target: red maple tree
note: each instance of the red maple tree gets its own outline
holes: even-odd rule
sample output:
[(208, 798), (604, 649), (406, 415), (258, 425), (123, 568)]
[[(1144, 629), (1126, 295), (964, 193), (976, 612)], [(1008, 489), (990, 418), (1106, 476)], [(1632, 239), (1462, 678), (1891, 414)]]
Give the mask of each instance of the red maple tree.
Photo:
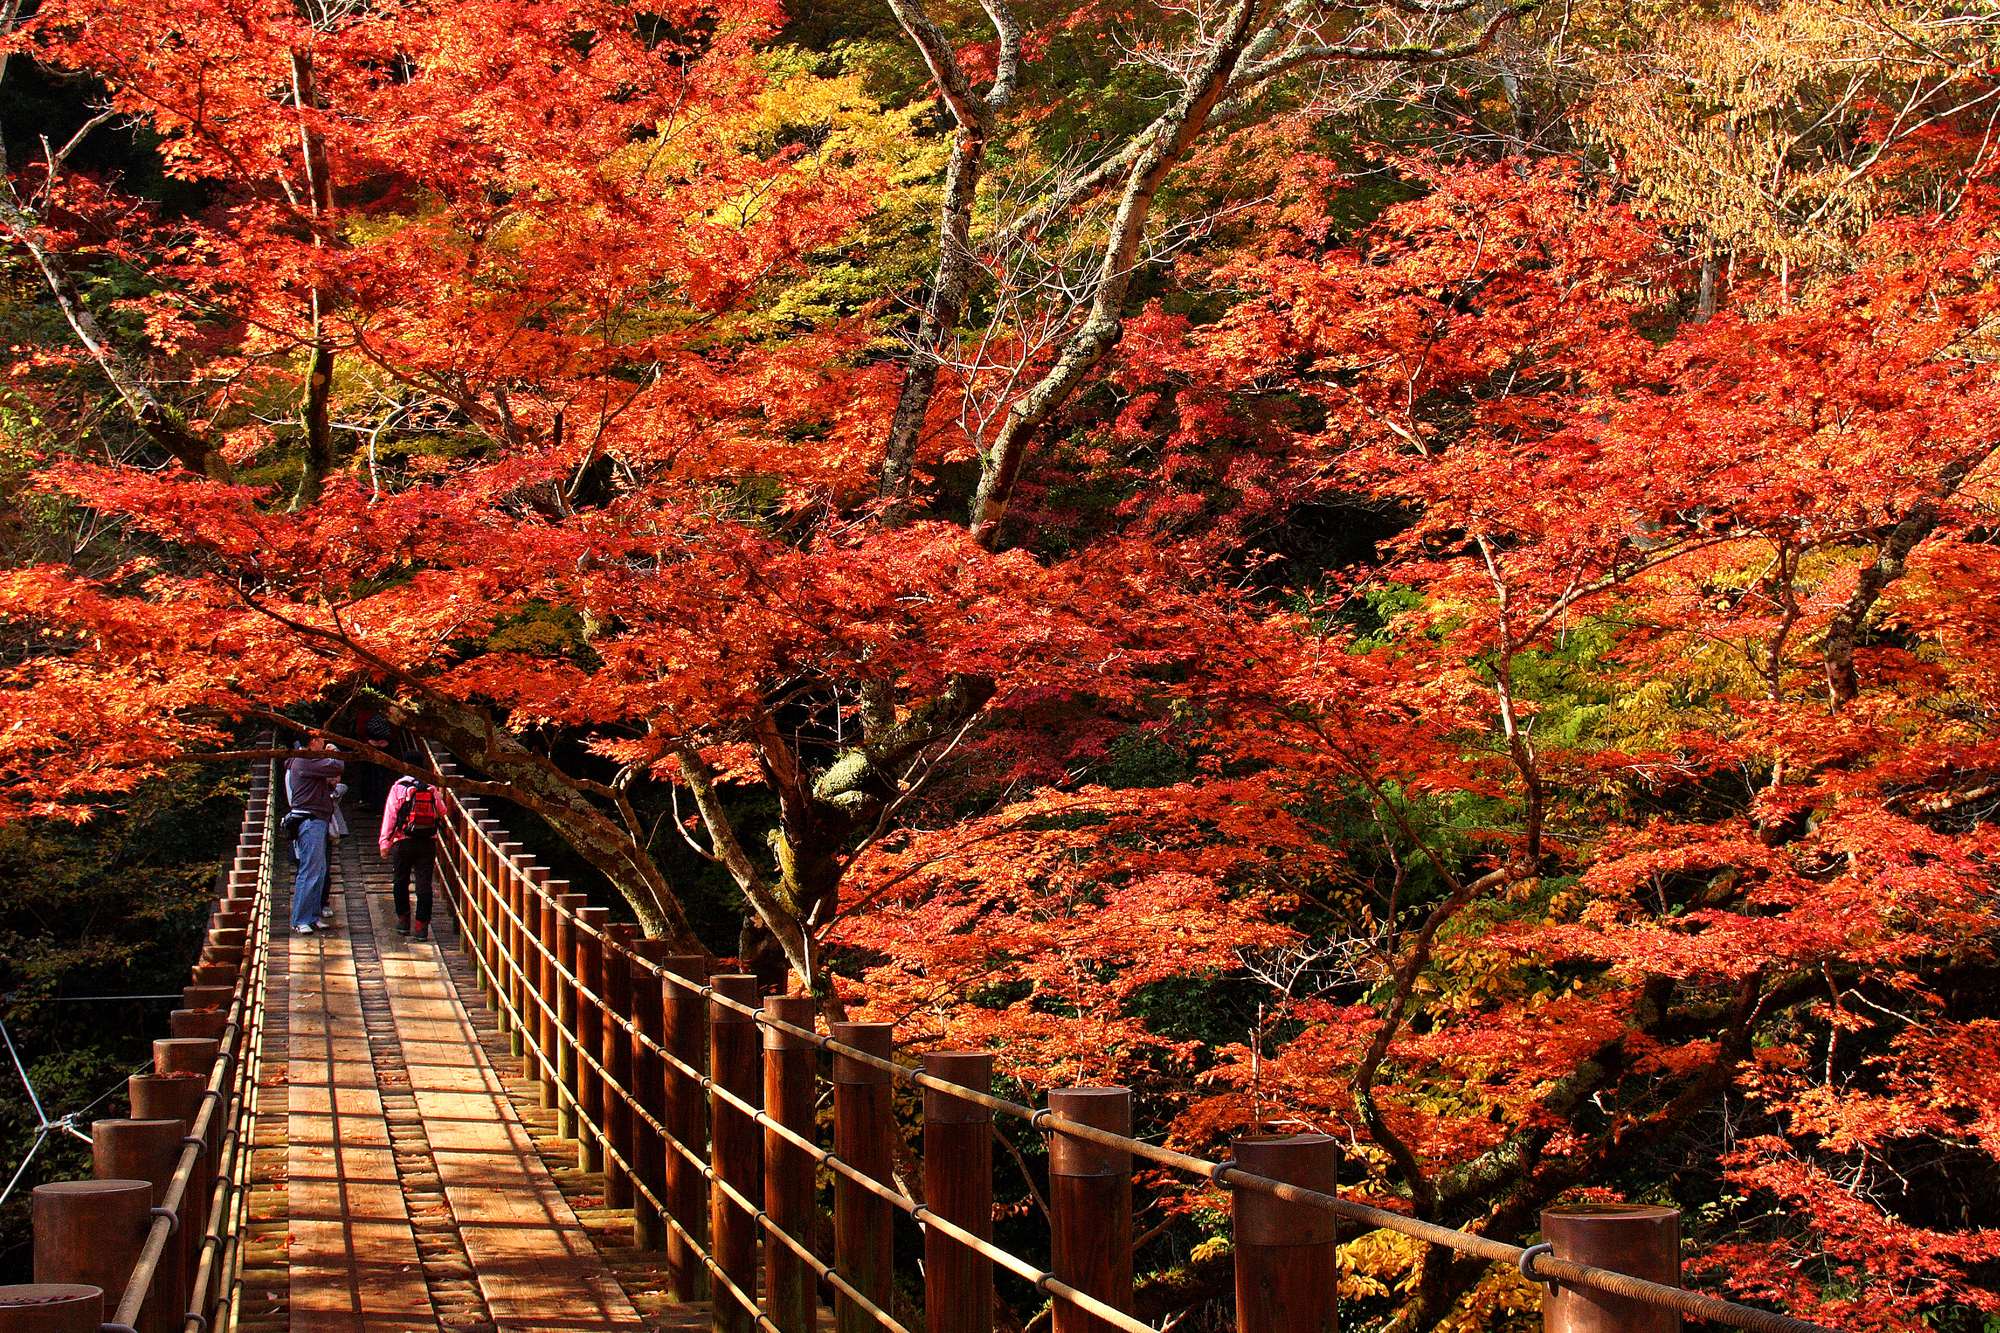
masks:
[[(210, 192), (192, 217), (108, 213), (109, 190), (46, 161), (12, 176), (2, 224), (169, 469), (72, 453), (41, 471), (45, 492), (122, 525), (116, 568), (43, 561), (0, 574), (18, 653), (0, 701), (0, 796), (12, 816), (64, 816), (262, 724), (300, 725), (360, 696), (461, 759), (464, 787), (536, 813), (623, 894), (651, 934), (703, 948), (660, 834), (718, 865), (747, 905), (739, 958), (931, 1040), (992, 1044), (1021, 1081), (1131, 1080), (1187, 1143), (1283, 1117), (1341, 1131), (1380, 1195), (1429, 1218), (1519, 1237), (1558, 1198), (1658, 1188), (1670, 1150), (1745, 1199), (1712, 1259), (1742, 1291), (1852, 1322), (1910, 1328), (1945, 1306), (1989, 1311), (1994, 1232), (1932, 1206), (1956, 1164), (1992, 1177), (1990, 807), (1995, 668), (1990, 548), (1994, 206), (1973, 102), (1869, 161), (1889, 206), (1841, 260), (1804, 273), (1748, 253), (1721, 287), (1669, 218), (1590, 163), (1390, 158), (1403, 201), (1366, 226), (1337, 222), (1330, 152), (1292, 76), (1337, 61), (1429, 63), (1481, 53), (1514, 9), (1385, 4), (1340, 41), (1249, 3), (1174, 19), (1132, 58), (1164, 80), (1163, 111), (974, 236), (988, 154), (1088, 101), (1034, 83), (1036, 57), (1098, 15), (982, 10), (993, 37), (895, 5), (945, 108), (937, 246), (898, 345), (891, 291), (815, 317), (797, 292), (866, 231), (894, 174), (884, 157), (770, 129), (797, 91), (762, 59), (779, 15), (757, 3), (654, 12), (566, 3), (291, 13), (202, 0), (159, 5), (47, 0), (11, 47), (105, 81), (109, 111), (151, 124), (170, 170)], [(1438, 1250), (1390, 1256), (1361, 1275), (1405, 1283), (1400, 1326), (1489, 1317), (1510, 1298), (1507, 1278)], [(1358, 516), (1381, 549), (1307, 558), (1306, 535), (1325, 512)], [(145, 289), (96, 315), (78, 276), (117, 262), (146, 272)]]

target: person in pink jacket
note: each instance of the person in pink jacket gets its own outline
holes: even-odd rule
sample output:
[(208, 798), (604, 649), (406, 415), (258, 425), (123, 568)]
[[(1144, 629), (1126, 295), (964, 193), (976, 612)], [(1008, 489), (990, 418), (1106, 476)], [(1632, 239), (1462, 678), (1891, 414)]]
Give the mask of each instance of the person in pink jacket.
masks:
[[(390, 860), (393, 868), (392, 893), (398, 933), (420, 941), (428, 939), (432, 911), (436, 829), (443, 813), (442, 795), (436, 788), (414, 776), (402, 776), (392, 785), (386, 799), (378, 844), (382, 857)], [(428, 771), (422, 751), (410, 750), (403, 755), (404, 763), (415, 770)], [(416, 887), (415, 923), (412, 927), (410, 891), (413, 879)]]

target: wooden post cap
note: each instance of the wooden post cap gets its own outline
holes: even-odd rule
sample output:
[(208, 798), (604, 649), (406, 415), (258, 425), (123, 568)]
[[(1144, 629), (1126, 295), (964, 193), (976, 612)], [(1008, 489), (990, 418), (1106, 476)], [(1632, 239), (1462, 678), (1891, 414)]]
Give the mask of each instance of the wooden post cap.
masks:
[[(989, 1092), (992, 1078), (993, 1056), (990, 1052), (944, 1050), (927, 1052), (922, 1058), (922, 1071), (931, 1077), (981, 1092)], [(985, 1105), (926, 1086), (924, 1090), (924, 1119), (943, 1124), (966, 1124), (991, 1123), (992, 1112)]]
[(190, 1010), (205, 1009), (220, 1009), (226, 1011), (234, 998), (234, 988), (227, 986), (189, 986), (182, 990), (182, 1007)]
[[(1049, 1109), (1057, 1116), (1129, 1138), (1132, 1128), (1132, 1099), (1130, 1089), (1120, 1086), (1061, 1088), (1049, 1093)], [(1066, 1176), (1108, 1176), (1129, 1175), (1133, 1166), (1130, 1152), (1058, 1131), (1051, 1138), (1049, 1166), (1050, 1174)]]
[[(1547, 1208), (1540, 1215), (1542, 1234), (1558, 1258), (1617, 1271), (1668, 1286), (1680, 1286), (1679, 1210), (1664, 1206), (1614, 1203), (1591, 1203)], [(1592, 1289), (1556, 1283), (1542, 1301), (1544, 1333), (1679, 1333), (1680, 1314), (1670, 1309)]]
[(98, 1286), (66, 1283), (38, 1283), (0, 1286), (0, 1333), (97, 1333), (104, 1319), (104, 1294)]
[[(1331, 1195), (1336, 1190), (1339, 1158), (1338, 1140), (1326, 1135), (1313, 1133), (1281, 1136), (1251, 1135), (1238, 1137), (1232, 1141), (1233, 1162), (1245, 1172)], [(1335, 1219), (1332, 1213), (1239, 1186), (1234, 1189), (1236, 1238), (1239, 1245), (1276, 1246), (1329, 1244), (1335, 1240)]]
[(664, 978), (669, 1000), (691, 992), (697, 995), (700, 987), (708, 983), (709, 960), (700, 955), (675, 955), (662, 956), (658, 962), (668, 975)]
[[(716, 996), (753, 1008), (759, 1004), (757, 978), (749, 974), (722, 974), (710, 978), (710, 984)], [(755, 1023), (753, 1016), (720, 1003), (712, 1003), (711, 1008), (711, 1022), (716, 1024)]]
[(128, 1077), (128, 1093), (133, 1119), (178, 1119), (190, 1134), (206, 1095), (204, 1080), (198, 1077), (150, 1074)]
[(228, 1013), (221, 1009), (179, 1009), (170, 1012), (170, 1029), (172, 1037), (178, 1039), (203, 1039), (219, 1041), (228, 1023)]
[(179, 1119), (104, 1119), (92, 1123), (93, 1177), (104, 1180), (143, 1179), (153, 1184), (153, 1205), (161, 1204), (184, 1149), (185, 1127)]
[[(894, 1025), (890, 1023), (836, 1023), (830, 1026), (833, 1040), (883, 1060), (892, 1059)], [(889, 1084), (894, 1077), (890, 1072), (835, 1051), (833, 1062), (833, 1081), (837, 1084), (864, 1085)]]
[(108, 1179), (47, 1183), (34, 1188), (32, 1211), (35, 1277), (40, 1281), (90, 1285), (122, 1295), (145, 1242), (154, 1198), (154, 1185), (146, 1180)]
[(188, 1037), (156, 1039), (153, 1044), (155, 1072), (163, 1075), (194, 1074), (206, 1077), (212, 1068), (219, 1053), (219, 1042), (213, 1038)]

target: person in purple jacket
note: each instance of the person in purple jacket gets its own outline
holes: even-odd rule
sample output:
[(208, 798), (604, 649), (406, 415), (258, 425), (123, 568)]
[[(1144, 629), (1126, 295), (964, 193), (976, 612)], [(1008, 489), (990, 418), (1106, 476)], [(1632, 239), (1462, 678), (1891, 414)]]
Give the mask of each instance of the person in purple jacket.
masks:
[(329, 874), (329, 832), (336, 801), (335, 789), (345, 769), (344, 761), (325, 753), (332, 747), (324, 738), (316, 738), (308, 744), (306, 752), (287, 761), (286, 776), (292, 811), (306, 814), (293, 843), (298, 862), (293, 892), (292, 925), (298, 935), (312, 935), (325, 899)]

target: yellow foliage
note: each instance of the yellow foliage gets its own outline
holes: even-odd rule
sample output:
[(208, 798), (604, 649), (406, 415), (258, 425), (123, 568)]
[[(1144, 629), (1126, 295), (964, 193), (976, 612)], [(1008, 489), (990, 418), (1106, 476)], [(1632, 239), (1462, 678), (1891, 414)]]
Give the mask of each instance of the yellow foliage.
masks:
[(1436, 1326), (1438, 1333), (1487, 1333), (1540, 1314), (1541, 1289), (1513, 1268), (1496, 1264), (1487, 1266), (1478, 1282)]
[[(1426, 1247), (1423, 1242), (1396, 1232), (1377, 1229), (1340, 1247), (1339, 1295), (1343, 1303), (1370, 1298), (1407, 1297), (1413, 1294), (1421, 1276), (1421, 1261)], [(1513, 1269), (1500, 1265), (1489, 1265), (1475, 1287), (1462, 1298), (1437, 1326), (1444, 1333), (1486, 1333), (1540, 1312), (1540, 1289)]]
[(1369, 1232), (1339, 1248), (1339, 1296), (1342, 1301), (1411, 1293), (1420, 1276), (1420, 1263), (1425, 1247), (1425, 1243), (1399, 1233), (1384, 1229)]
[(1598, 85), (1584, 117), (1587, 127), (1614, 152), (1649, 204), (1661, 213), (1699, 225), (1721, 249), (1746, 249), (1797, 268), (1836, 262), (1860, 228), (1895, 200), (1891, 182), (1875, 168), (1887, 143), (1861, 132), (1872, 105), (1887, 108), (1894, 134), (1906, 135), (1952, 99), (1954, 80), (1985, 58), (1980, 43), (1959, 36), (1942, 7), (1878, 0), (1790, 0), (1776, 5), (1736, 4), (1718, 14), (1673, 10), (1663, 17), (1648, 50), (1599, 55), (1592, 70)]
[(1232, 1241), (1228, 1238), (1220, 1235), (1210, 1237), (1196, 1244), (1190, 1252), (1190, 1265), (1198, 1265), (1205, 1261), (1216, 1258), (1232, 1249)]

